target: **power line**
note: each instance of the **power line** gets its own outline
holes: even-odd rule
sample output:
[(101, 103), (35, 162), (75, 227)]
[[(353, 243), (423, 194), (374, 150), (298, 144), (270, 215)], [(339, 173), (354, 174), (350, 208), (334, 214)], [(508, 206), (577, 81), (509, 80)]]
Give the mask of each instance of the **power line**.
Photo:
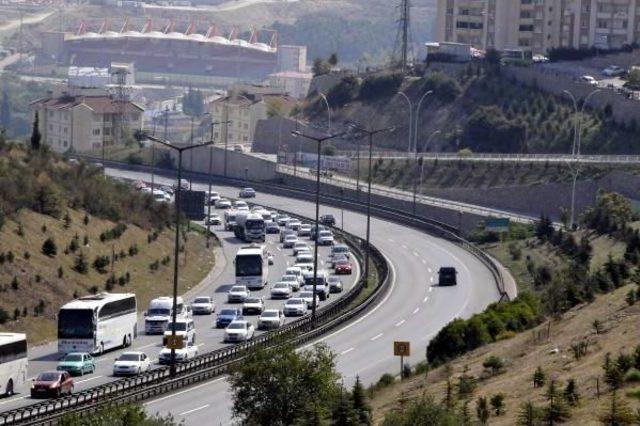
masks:
[(394, 47), (393, 58), (394, 66), (398, 66), (404, 71), (406, 70), (409, 64), (413, 59), (411, 29), (410, 20), (411, 0), (401, 0), (401, 1), (398, 7), (400, 17), (398, 21), (398, 28)]

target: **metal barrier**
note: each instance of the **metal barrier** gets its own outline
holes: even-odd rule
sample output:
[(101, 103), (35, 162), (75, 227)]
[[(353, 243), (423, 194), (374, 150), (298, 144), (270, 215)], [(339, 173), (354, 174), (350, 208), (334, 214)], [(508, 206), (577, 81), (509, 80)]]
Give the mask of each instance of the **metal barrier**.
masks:
[[(12, 425), (19, 424), (32, 425), (55, 424), (64, 416), (75, 413), (90, 413), (107, 406), (139, 401), (178, 389), (228, 372), (230, 367), (241, 361), (252, 348), (276, 346), (285, 342), (290, 344), (299, 345), (310, 341), (351, 319), (380, 299), (389, 287), (389, 267), (383, 256), (375, 247), (371, 246), (370, 257), (377, 272), (378, 280), (376, 288), (369, 297), (349, 311), (343, 312), (351, 306), (366, 287), (366, 277), (362, 276), (356, 284), (346, 295), (332, 303), (318, 309), (315, 322), (308, 316), (292, 322), (279, 329), (265, 333), (248, 342), (219, 349), (197, 357), (183, 364), (178, 364), (175, 377), (169, 376), (169, 367), (162, 367), (132, 378), (121, 379), (85, 390), (69, 396), (48, 400), (0, 414), (0, 425)], [(334, 232), (346, 241), (360, 261), (364, 258), (363, 241), (359, 238), (334, 228)], [(301, 217), (291, 212), (293, 217)]]

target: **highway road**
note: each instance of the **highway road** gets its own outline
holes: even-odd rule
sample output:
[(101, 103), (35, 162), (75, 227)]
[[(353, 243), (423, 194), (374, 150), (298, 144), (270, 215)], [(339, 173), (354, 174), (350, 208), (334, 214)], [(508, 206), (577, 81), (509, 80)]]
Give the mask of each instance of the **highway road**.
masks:
[[(222, 226), (213, 226), (214, 230), (222, 242), (222, 249), (218, 250), (217, 265), (204, 284), (189, 291), (184, 297), (187, 302), (200, 295), (209, 295), (214, 297), (216, 304), (216, 312), (231, 305), (226, 302), (227, 292), (235, 280), (235, 272), (233, 260), (238, 249), (246, 244), (234, 237), (233, 232), (224, 230)], [(194, 315), (196, 330), (196, 342), (200, 353), (211, 351), (226, 345), (223, 341), (224, 329), (215, 329), (215, 315)], [(96, 373), (75, 378), (75, 391), (102, 384), (116, 379), (111, 375), (113, 360), (125, 350), (110, 351), (96, 358)], [(56, 342), (29, 349), (29, 377), (34, 377), (40, 372), (55, 369), (59, 358)], [(292, 266), (295, 261), (291, 249), (282, 249), (278, 234), (267, 235), (267, 250), (274, 254), (274, 264), (269, 269), (269, 284), (278, 281), (288, 266)], [(130, 350), (143, 350), (153, 361), (156, 368), (157, 355), (161, 349), (162, 335), (144, 335), (144, 318), (140, 317), (138, 326), (139, 334)], [(0, 411), (6, 411), (39, 401), (30, 398), (28, 385), (17, 389), (18, 394), (10, 398), (0, 398)], [(264, 290), (251, 292), (252, 296), (264, 296), (267, 309), (272, 308), (282, 308), (284, 300), (270, 300), (269, 295), (270, 286), (266, 286)], [(352, 287), (357, 280), (360, 272), (359, 265), (355, 262), (352, 276), (341, 276), (345, 289), (342, 294)], [(323, 268), (330, 251), (329, 247), (319, 247), (319, 261)], [(341, 294), (332, 294), (328, 301), (320, 302), (320, 306), (335, 301)], [(257, 315), (249, 315), (244, 318), (249, 319), (257, 326)], [(139, 311), (147, 310), (145, 306), (138, 306)], [(288, 318), (288, 323), (296, 318)], [(155, 181), (162, 183), (162, 178)], [(171, 184), (168, 179), (164, 183)], [(308, 244), (313, 248), (312, 241)]]
[[(487, 305), (498, 300), (500, 296), (490, 272), (480, 261), (457, 245), (389, 221), (372, 218), (372, 242), (387, 258), (391, 266), (392, 277), (391, 290), (374, 308), (363, 316), (320, 339), (328, 344), (337, 355), (337, 369), (344, 377), (346, 386), (351, 385), (357, 374), (365, 384), (374, 383), (384, 372), (399, 373), (399, 360), (393, 356), (392, 345), (395, 340), (409, 340), (413, 351), (407, 362), (414, 364), (425, 359), (425, 348), (430, 338), (455, 317), (468, 317), (483, 310)], [(146, 411), (153, 413), (171, 413), (188, 425), (216, 424), (225, 425), (232, 423), (231, 400), (226, 379), (221, 378), (145, 402)], [(267, 194), (258, 193), (255, 203), (279, 209), (294, 211), (309, 218), (314, 216), (314, 203)], [(439, 287), (435, 285), (438, 268), (444, 265), (457, 267), (459, 283), (456, 287)], [(345, 231), (361, 236), (365, 236), (365, 215), (345, 210)], [(107, 174), (134, 179), (150, 179), (145, 173), (106, 169)], [(237, 196), (238, 188), (215, 185), (215, 190), (226, 196)], [(340, 220), (340, 209), (322, 205), (321, 213), (332, 213)], [(206, 190), (206, 185), (196, 182), (194, 189)]]

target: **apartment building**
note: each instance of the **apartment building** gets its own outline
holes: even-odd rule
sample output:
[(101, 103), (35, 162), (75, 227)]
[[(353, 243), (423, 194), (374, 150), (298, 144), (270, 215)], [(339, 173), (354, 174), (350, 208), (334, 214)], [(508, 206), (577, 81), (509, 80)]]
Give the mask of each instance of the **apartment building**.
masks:
[(640, 40), (640, 24), (637, 17), (640, 16), (640, 0), (438, 0), (437, 31), (438, 41), (466, 43), (480, 49), (494, 48), (498, 50), (520, 48), (539, 53), (545, 53), (550, 49), (556, 47), (589, 47), (594, 46), (604, 49), (619, 48), (627, 44)]
[[(58, 96), (52, 96), (34, 101), (31, 105), (33, 110), (38, 113), (39, 125), (43, 143), (49, 145), (54, 152), (84, 152), (100, 149), (104, 146), (111, 146), (120, 140), (120, 124), (125, 122), (129, 128), (142, 128), (143, 108), (132, 102), (127, 102), (120, 106), (112, 97), (105, 95), (74, 95), (67, 93), (63, 93)], [(124, 120), (120, 118), (124, 115)]]
[(227, 125), (219, 125), (214, 127), (214, 140), (230, 146), (235, 145), (246, 145), (252, 143), (257, 121), (267, 117), (267, 105), (261, 97), (249, 95), (249, 96), (231, 94), (231, 95), (217, 99), (209, 104), (210, 112), (213, 122), (223, 123), (228, 121)]

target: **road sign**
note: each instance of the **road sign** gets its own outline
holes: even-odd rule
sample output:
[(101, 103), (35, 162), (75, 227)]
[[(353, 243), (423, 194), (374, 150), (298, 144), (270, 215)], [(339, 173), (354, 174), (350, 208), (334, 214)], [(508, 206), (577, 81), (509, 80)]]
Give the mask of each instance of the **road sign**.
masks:
[(410, 356), (410, 342), (406, 341), (394, 341), (394, 356), (399, 356), (403, 357), (406, 356)]
[(499, 233), (508, 232), (509, 230), (510, 221), (509, 218), (487, 218), (485, 224), (485, 231), (490, 232), (494, 232)]
[(203, 220), (205, 216), (204, 209), (205, 191), (195, 191), (181, 190), (181, 210), (189, 220)]
[(166, 347), (169, 349), (182, 349), (184, 346), (184, 336), (182, 335), (169, 335), (168, 337), (167, 335), (167, 340)]

